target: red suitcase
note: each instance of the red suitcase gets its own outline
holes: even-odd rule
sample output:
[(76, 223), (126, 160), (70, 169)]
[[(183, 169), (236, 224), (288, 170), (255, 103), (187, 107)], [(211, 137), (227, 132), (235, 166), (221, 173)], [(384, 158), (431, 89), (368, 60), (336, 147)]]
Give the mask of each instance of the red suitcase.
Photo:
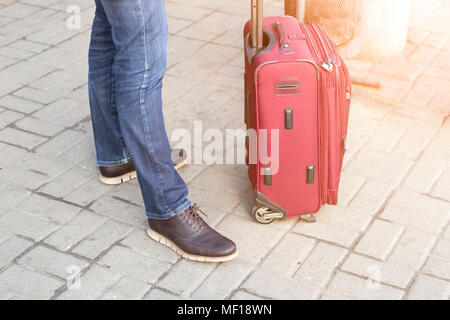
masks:
[(314, 221), (314, 216), (323, 204), (337, 205), (339, 183), (345, 149), (351, 94), (350, 78), (344, 62), (337, 53), (333, 44), (325, 33), (316, 25), (299, 24), (295, 18), (288, 16), (262, 18), (262, 0), (252, 0), (252, 18), (244, 27), (245, 67), (245, 123), (249, 132), (246, 143), (249, 174), (254, 192), (254, 216), (260, 223), (269, 223), (276, 219), (285, 219), (299, 216), (309, 221)]

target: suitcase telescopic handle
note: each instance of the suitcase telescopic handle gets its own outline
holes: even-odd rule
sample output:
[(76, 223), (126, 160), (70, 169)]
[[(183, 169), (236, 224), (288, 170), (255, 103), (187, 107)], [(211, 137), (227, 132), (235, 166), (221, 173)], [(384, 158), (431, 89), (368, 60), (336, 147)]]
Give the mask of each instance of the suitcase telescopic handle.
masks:
[(251, 30), (252, 46), (258, 50), (263, 49), (263, 0), (251, 0), (251, 20), (252, 26)]

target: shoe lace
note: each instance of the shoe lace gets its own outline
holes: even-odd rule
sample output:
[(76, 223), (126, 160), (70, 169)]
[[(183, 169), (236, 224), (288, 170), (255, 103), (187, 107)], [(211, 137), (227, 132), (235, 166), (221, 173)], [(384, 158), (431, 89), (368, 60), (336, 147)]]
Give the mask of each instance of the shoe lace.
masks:
[(192, 206), (188, 208), (185, 212), (185, 218), (189, 226), (191, 226), (196, 230), (201, 230), (207, 226), (207, 224), (206, 223), (198, 213), (200, 213), (207, 217), (207, 214), (202, 211), (198, 206), (197, 204), (193, 204)]

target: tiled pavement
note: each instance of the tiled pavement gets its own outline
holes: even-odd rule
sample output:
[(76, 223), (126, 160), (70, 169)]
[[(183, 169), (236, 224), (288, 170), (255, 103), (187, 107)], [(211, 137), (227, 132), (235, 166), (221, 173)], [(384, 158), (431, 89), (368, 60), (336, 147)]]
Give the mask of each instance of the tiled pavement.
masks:
[[(323, 207), (314, 225), (293, 219), (265, 226), (255, 223), (249, 214), (251, 204), (245, 166), (189, 165), (180, 171), (189, 184), (191, 199), (201, 204), (209, 214), (207, 220), (239, 244), (240, 258), (225, 264), (202, 264), (181, 260), (177, 255), (145, 237), (145, 214), (136, 181), (114, 187), (104, 186), (99, 181), (96, 169), (87, 95), (87, 51), (93, 8), (93, 0), (0, 0), (0, 299), (118, 299), (122, 298), (151, 299), (205, 298), (228, 299), (268, 298), (307, 299), (448, 299), (450, 294), (450, 75), (450, 5), (446, 0), (427, 1), (427, 10), (413, 9), (408, 45), (403, 57), (374, 63), (349, 60), (352, 73), (375, 76), (383, 81), (383, 88), (377, 91), (355, 86), (350, 123), (350, 151), (346, 156), (339, 207)], [(248, 2), (241, 0), (167, 0), (167, 9), (171, 34), (169, 65), (164, 89), (165, 113), (169, 133), (180, 126), (192, 129), (194, 120), (204, 120), (204, 127), (239, 128), (243, 126), (241, 29), (248, 14)], [(81, 10), (81, 28), (73, 30), (67, 28), (68, 8), (76, 4)], [(266, 1), (267, 14), (282, 13), (281, 1)]]

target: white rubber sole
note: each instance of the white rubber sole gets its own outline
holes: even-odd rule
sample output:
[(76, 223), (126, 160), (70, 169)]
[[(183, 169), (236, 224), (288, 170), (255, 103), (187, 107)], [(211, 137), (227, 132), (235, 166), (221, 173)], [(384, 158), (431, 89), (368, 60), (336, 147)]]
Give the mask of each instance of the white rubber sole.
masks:
[(178, 254), (183, 258), (194, 261), (203, 262), (216, 263), (220, 262), (224, 262), (232, 260), (238, 256), (238, 252), (237, 250), (232, 254), (227, 256), (219, 257), (212, 257), (202, 256), (190, 254), (184, 251), (180, 248), (173, 242), (164, 236), (153, 230), (149, 228), (147, 230), (147, 235), (154, 240), (170, 248)]
[[(137, 174), (136, 171), (133, 171), (117, 177), (105, 177), (101, 175), (100, 176), (100, 181), (105, 184), (110, 185), (117, 185), (131, 180), (137, 178)], [(173, 167), (177, 170), (184, 166), (187, 162), (187, 159), (184, 159), (184, 160), (176, 165)]]
[(117, 185), (131, 180), (136, 178), (138, 176), (137, 175), (136, 171), (133, 171), (117, 177), (105, 177), (101, 175), (100, 176), (100, 181), (105, 184), (110, 185)]

